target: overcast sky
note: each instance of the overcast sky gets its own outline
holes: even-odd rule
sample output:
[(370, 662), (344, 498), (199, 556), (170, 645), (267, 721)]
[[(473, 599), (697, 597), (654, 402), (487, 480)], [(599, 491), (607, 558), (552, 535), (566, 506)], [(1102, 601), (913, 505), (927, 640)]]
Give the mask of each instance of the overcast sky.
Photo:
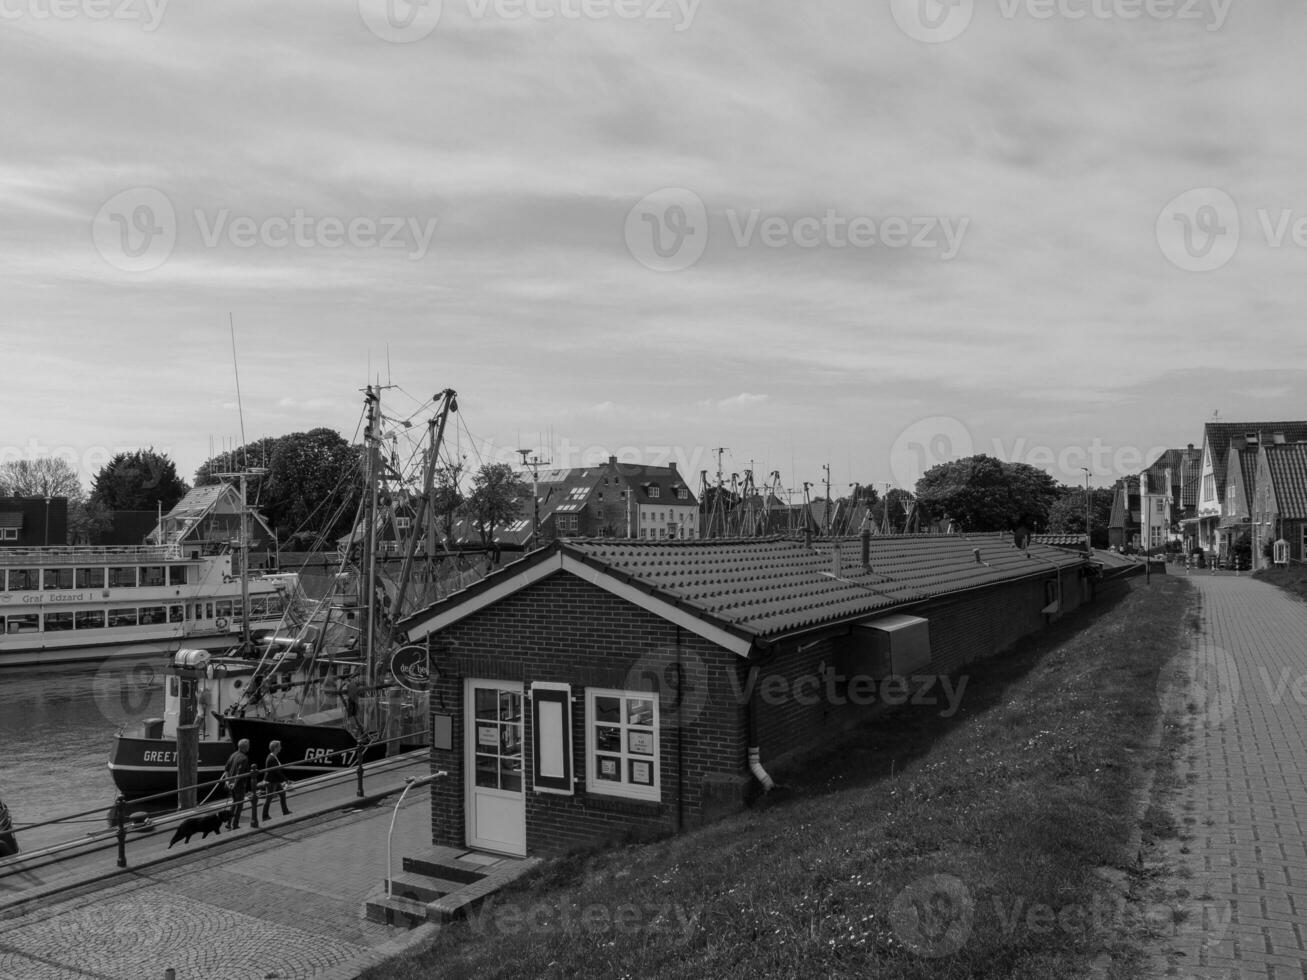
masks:
[(187, 479), (212, 448), (239, 436), (228, 314), (234, 319), (247, 437), (329, 426), (352, 438), (368, 379), (397, 384), (386, 403), (403, 416), (437, 389), (455, 387), (475, 453), (529, 447), (568, 465), (610, 452), (699, 473), (724, 446), (726, 470), (781, 471), (787, 486), (819, 481), (827, 461), (837, 494), (853, 481), (910, 485), (925, 465), (980, 451), (1046, 467), (1061, 481), (1109, 483), (1163, 447), (1200, 441), (1204, 420), (1305, 418), (1303, 300), (1307, 287), (1307, 12), (1299, 0), (890, 0), (753, 4), (732, 0), (291, 0), (0, 0), (3, 153), (0, 157), (0, 353), (4, 366), (3, 458), (54, 452), (74, 457), (87, 479), (112, 450), (152, 446), (170, 453)]

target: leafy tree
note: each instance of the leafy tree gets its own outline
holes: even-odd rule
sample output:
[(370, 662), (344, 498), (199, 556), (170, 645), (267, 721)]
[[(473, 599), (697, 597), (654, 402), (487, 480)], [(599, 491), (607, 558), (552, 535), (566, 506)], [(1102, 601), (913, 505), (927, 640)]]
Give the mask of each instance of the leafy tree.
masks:
[[(1065, 486), (1061, 488), (1061, 496), (1049, 507), (1047, 528), (1050, 532), (1065, 534), (1083, 534), (1085, 529), (1085, 488)], [(1090, 498), (1091, 542), (1093, 546), (1107, 548), (1109, 541), (1108, 531), (1111, 515), (1114, 493), (1111, 488), (1092, 488)]]
[(175, 464), (166, 454), (156, 452), (152, 449), (120, 452), (101, 468), (93, 480), (92, 497), (108, 510), (153, 510), (160, 506), (166, 512), (172, 508), (190, 488), (177, 474)]
[(304, 432), (289, 434), (278, 439), (270, 460), (263, 490), (260, 496), (260, 507), (281, 540), (313, 541), (321, 538), (334, 539), (349, 533), (352, 529), (363, 487), (363, 461), (361, 448), (350, 444), (331, 428), (320, 427)]
[(885, 514), (888, 507), (890, 530), (896, 532), (904, 530), (908, 509), (912, 501), (912, 494), (908, 491), (898, 488), (890, 488), (884, 497), (874, 500), (871, 507), (871, 521), (873, 530), (879, 531), (885, 527)]
[(428, 518), (434, 521), (438, 530), (447, 542), (452, 542), (454, 525), (464, 501), (464, 497), (458, 485), (458, 475), (459, 467), (441, 466), (436, 469), (433, 480), (431, 505), (432, 513)]
[(81, 499), (84, 492), (76, 472), (65, 459), (54, 457), (42, 457), (12, 461), (0, 465), (0, 496), (21, 497), (64, 497), (70, 500)]
[(69, 501), (67, 523), (69, 544), (94, 544), (112, 527), (113, 519), (112, 512), (96, 499), (92, 497), (88, 499), (81, 498)]
[(465, 511), (468, 518), (476, 528), (484, 546), (491, 544), (496, 526), (507, 524), (519, 518), (522, 507), (522, 498), (530, 499), (530, 486), (521, 479), (508, 463), (489, 463), (481, 467), (474, 476), (472, 490), (465, 504)]
[(982, 454), (931, 467), (916, 483), (917, 500), (929, 518), (936, 519), (949, 517), (957, 521), (963, 531), (991, 531), (1012, 529), (1023, 523), (1032, 529), (1046, 524), (1050, 506), (1058, 498), (1058, 485), (1048, 473), (1027, 464), (1007, 462)]
[[(223, 481), (215, 474), (239, 472), (252, 467), (267, 468), (282, 437), (264, 437), (256, 441), (242, 446), (236, 449), (220, 453), (203, 462), (195, 473), (195, 486), (205, 486)], [(256, 486), (257, 477), (251, 477), (250, 486)]]

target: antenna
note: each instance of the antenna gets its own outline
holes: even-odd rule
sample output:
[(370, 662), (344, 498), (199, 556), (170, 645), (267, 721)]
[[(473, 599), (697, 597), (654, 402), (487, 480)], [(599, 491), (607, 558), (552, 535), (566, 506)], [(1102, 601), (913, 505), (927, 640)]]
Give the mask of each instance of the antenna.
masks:
[(245, 434), (243, 418), (243, 405), (241, 396), (234, 329), (234, 318), (229, 310), (229, 323), (236, 388), (242, 447), (245, 445)]

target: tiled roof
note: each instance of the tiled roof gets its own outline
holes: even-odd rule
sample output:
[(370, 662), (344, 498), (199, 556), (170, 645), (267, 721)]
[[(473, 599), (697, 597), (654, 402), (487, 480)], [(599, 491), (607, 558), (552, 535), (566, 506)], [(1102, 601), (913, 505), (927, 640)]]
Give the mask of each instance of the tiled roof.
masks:
[(0, 512), (0, 528), (22, 528), (23, 524), (23, 514), (20, 512)]
[(1238, 453), (1240, 470), (1241, 486), (1243, 493), (1243, 498), (1238, 502), (1241, 514), (1247, 515), (1256, 490), (1256, 478), (1258, 459), (1258, 452), (1246, 449)]
[[(1015, 548), (1009, 535), (907, 535), (871, 537), (869, 572), (861, 567), (860, 538), (820, 539), (809, 548), (799, 541), (781, 538), (662, 542), (597, 539), (561, 542), (507, 566), (467, 592), (456, 594), (411, 618), (420, 619), (515, 574), (517, 567), (536, 561), (557, 550), (618, 579), (743, 635), (765, 640), (857, 618), (886, 609), (958, 592), (1079, 566), (1085, 558), (1060, 549), (1034, 544), (1026, 552)], [(837, 573), (833, 555), (841, 554)]]
[(1073, 547), (1083, 548), (1085, 543), (1084, 534), (1034, 534), (1031, 538), (1032, 542), (1039, 544), (1062, 548)]
[(1307, 519), (1307, 445), (1286, 445), (1277, 447), (1269, 447), (1266, 454), (1272, 485), (1279, 508), (1279, 517), (1291, 519)]
[(1276, 422), (1207, 422), (1204, 428), (1205, 443), (1212, 454), (1218, 499), (1225, 499), (1227, 453), (1232, 442), (1242, 442), (1248, 436), (1256, 437), (1265, 432), (1270, 445), (1278, 437), (1282, 437), (1284, 445), (1307, 441), (1307, 421), (1280, 421)]

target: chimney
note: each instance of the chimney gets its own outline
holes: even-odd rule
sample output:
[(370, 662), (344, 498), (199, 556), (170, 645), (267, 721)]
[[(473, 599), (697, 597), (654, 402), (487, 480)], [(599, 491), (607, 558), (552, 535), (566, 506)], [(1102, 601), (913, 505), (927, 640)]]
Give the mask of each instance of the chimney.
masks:
[(838, 578), (842, 573), (842, 554), (839, 544), (835, 542), (832, 552), (832, 574)]
[(617, 457), (614, 455), (610, 455), (608, 461), (610, 467), (616, 467), (617, 463)]
[(674, 475), (678, 475), (677, 466), (676, 462), (672, 459), (669, 463), (669, 468)]
[(806, 527), (805, 526), (803, 534), (804, 547), (809, 550), (812, 550), (812, 533), (810, 528)]
[(973, 548), (973, 556), (976, 564), (982, 564), (979, 548)]
[(861, 533), (861, 552), (862, 566), (864, 571), (870, 571), (870, 545), (871, 533), (869, 528), (864, 528)]

